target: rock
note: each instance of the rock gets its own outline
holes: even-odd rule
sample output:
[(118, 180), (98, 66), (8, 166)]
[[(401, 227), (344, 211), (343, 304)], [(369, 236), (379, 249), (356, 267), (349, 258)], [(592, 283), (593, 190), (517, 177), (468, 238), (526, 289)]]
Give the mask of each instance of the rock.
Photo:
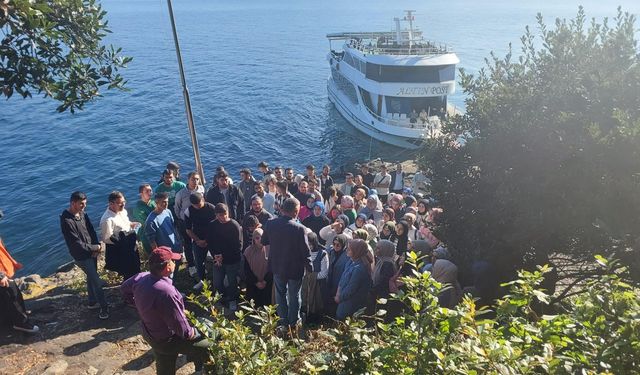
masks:
[(43, 281), (40, 275), (36, 274), (32, 274), (24, 278), (24, 282), (26, 283), (30, 283), (41, 284)]
[(89, 366), (89, 367), (86, 372), (87, 375), (94, 375), (98, 374), (99, 370), (92, 366)]
[(55, 273), (63, 273), (71, 271), (74, 268), (75, 264), (73, 261), (72, 261), (59, 266)]
[(58, 360), (47, 367), (45, 371), (44, 370), (43, 375), (59, 375), (64, 374), (67, 369), (68, 365), (67, 361), (62, 360)]

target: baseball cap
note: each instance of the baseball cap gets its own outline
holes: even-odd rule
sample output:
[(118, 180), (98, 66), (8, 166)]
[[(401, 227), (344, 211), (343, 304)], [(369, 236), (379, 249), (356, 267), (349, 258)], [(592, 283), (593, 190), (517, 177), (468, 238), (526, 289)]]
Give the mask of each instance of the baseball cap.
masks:
[(174, 253), (169, 247), (161, 246), (153, 250), (149, 258), (149, 262), (158, 264), (163, 263), (169, 260), (180, 260), (183, 256), (179, 253)]

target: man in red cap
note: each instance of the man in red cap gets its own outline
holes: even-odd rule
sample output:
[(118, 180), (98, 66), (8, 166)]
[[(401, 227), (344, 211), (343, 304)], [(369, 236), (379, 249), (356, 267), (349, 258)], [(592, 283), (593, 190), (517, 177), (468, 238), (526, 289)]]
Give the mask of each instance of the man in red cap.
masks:
[(175, 261), (181, 259), (181, 254), (172, 252), (171, 248), (160, 246), (152, 251), (149, 260), (149, 266), (150, 272), (142, 272), (128, 279), (122, 285), (120, 289), (126, 302), (134, 304), (141, 318), (143, 336), (152, 348), (156, 361), (156, 374), (175, 374), (176, 360), (179, 353), (186, 354), (189, 360), (194, 362), (196, 370), (200, 370), (207, 355), (206, 348), (195, 346), (201, 336), (189, 323), (185, 315), (183, 298), (169, 277), (175, 271)]

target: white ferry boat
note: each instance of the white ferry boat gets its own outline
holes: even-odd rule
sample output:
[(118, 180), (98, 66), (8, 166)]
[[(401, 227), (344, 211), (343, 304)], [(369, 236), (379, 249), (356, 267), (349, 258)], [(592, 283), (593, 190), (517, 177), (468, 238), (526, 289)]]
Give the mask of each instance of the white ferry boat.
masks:
[[(455, 92), (455, 67), (460, 61), (450, 47), (423, 39), (422, 33), (413, 24), (415, 11), (407, 10), (404, 19), (394, 18), (396, 30), (387, 32), (348, 32), (329, 34), (330, 51), (327, 57), (331, 68), (331, 74), (328, 79), (328, 96), (342, 116), (359, 130), (376, 139), (399, 147), (417, 149), (426, 137), (436, 137), (439, 133), (441, 120), (455, 109), (447, 103), (447, 96)], [(343, 41), (342, 50), (334, 50), (331, 44), (335, 41)], [(408, 23), (408, 29), (401, 29), (401, 21)]]

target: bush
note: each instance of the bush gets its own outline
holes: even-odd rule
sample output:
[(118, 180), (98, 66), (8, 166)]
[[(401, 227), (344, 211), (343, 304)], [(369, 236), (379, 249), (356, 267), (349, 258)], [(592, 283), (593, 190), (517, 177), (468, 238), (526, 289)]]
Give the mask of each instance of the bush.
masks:
[[(498, 301), (494, 319), (485, 319), (486, 309), (477, 311), (473, 300), (467, 296), (455, 309), (440, 308), (437, 303), (437, 294), (445, 287), (434, 281), (429, 274), (416, 272), (417, 255), (412, 254), (408, 261), (414, 265), (413, 276), (404, 278), (405, 289), (391, 299), (405, 306), (405, 313), (387, 324), (378, 319), (376, 326), (370, 327), (359, 317), (337, 325), (332, 329), (307, 332), (307, 341), (296, 338), (281, 339), (276, 334), (275, 308), (271, 307), (258, 310), (246, 305), (233, 322), (218, 313), (214, 305), (215, 299), (207, 289), (197, 302), (211, 313), (212, 322), (204, 323), (191, 316), (192, 320), (209, 339), (211, 361), (209, 371), (218, 374), (464, 374), (596, 374), (640, 374), (640, 290), (624, 282), (627, 271), (619, 262), (597, 257), (597, 266), (604, 276), (592, 282), (584, 292), (575, 296), (555, 315), (539, 315), (536, 305), (549, 303), (549, 296), (540, 287), (544, 274), (550, 271), (549, 266), (541, 266), (535, 271), (520, 271), (518, 279), (505, 285), (511, 292)], [(249, 328), (248, 322), (257, 322), (258, 330)]]
[(521, 54), (517, 58), (510, 52), (504, 57), (490, 56), (485, 67), (474, 77), (461, 70), (461, 86), (468, 96), (465, 115), (451, 118), (444, 128), (444, 137), (430, 141), (421, 152), (421, 163), (431, 172), (432, 190), (445, 211), (436, 235), (448, 244), (461, 268), (461, 274), (469, 279), (471, 262), (480, 259), (492, 260), (503, 281), (512, 280), (519, 268), (535, 269), (534, 264), (546, 264), (552, 255), (563, 254), (565, 259), (578, 263), (590, 261), (595, 253), (612, 255), (638, 268), (631, 276), (640, 275), (639, 251), (640, 237), (640, 53), (635, 36), (635, 16), (619, 9), (613, 22), (589, 20), (581, 7), (574, 20), (558, 20), (549, 27), (538, 14), (538, 33), (527, 28), (521, 39)]

